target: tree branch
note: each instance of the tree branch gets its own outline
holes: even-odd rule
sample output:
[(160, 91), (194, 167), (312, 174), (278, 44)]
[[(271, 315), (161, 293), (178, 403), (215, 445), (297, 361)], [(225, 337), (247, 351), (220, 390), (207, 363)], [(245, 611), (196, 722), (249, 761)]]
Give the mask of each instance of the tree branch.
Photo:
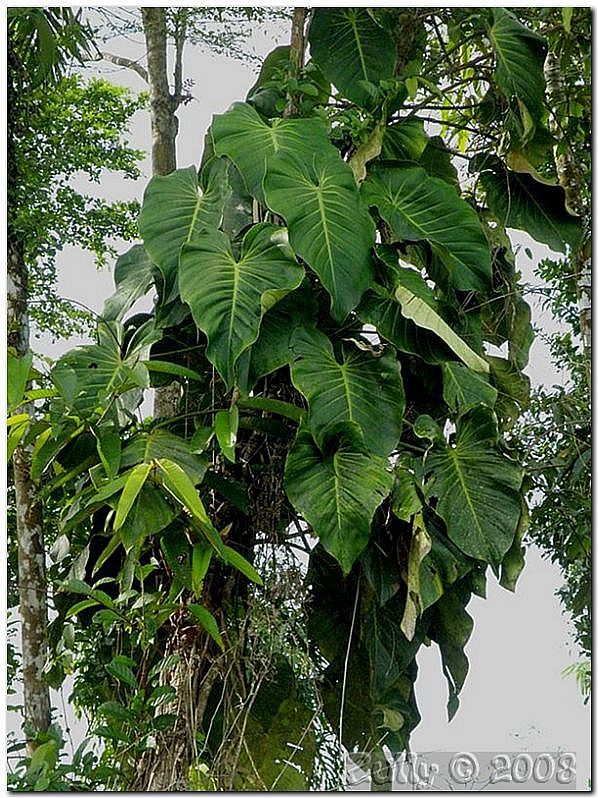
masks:
[(174, 90), (171, 96), (172, 100), (173, 110), (176, 110), (183, 100), (183, 51), (187, 33), (187, 8), (179, 8), (177, 12), (175, 20), (175, 56), (174, 79)]
[(118, 66), (124, 67), (134, 71), (148, 84), (148, 74), (145, 68), (141, 66), (138, 62), (126, 57), (115, 55), (101, 50), (101, 55), (103, 59)]

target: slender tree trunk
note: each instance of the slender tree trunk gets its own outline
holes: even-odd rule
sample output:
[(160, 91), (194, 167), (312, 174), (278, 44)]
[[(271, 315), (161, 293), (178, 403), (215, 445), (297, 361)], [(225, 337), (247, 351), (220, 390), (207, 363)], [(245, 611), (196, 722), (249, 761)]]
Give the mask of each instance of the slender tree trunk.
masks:
[[(166, 7), (142, 7), (141, 12), (146, 43), (148, 67), (147, 76), (150, 92), (152, 143), (152, 174), (157, 175), (166, 175), (176, 170), (176, 138), (178, 131), (178, 122), (175, 112), (181, 101), (182, 83), (182, 55), (186, 32), (186, 17), (183, 15), (183, 23), (179, 24), (180, 13), (186, 9), (180, 9), (177, 18), (177, 27), (175, 65), (175, 89), (172, 95), (170, 91), (168, 75)], [(176, 415), (179, 407), (181, 386), (176, 380), (169, 384), (155, 389), (153, 413), (155, 418), (168, 418)]]
[[(579, 312), (580, 330), (584, 352), (587, 356), (589, 365), (591, 358), (591, 245), (590, 241), (591, 227), (588, 208), (584, 200), (584, 177), (569, 147), (565, 147), (563, 151), (556, 155), (556, 165), (559, 182), (565, 191), (567, 207), (580, 217), (583, 229), (582, 242), (572, 254), (572, 259)], [(566, 89), (559, 59), (554, 52), (548, 52), (545, 64), (545, 73), (547, 97), (553, 111), (551, 122), (551, 131), (557, 140), (562, 141), (562, 132), (557, 120), (566, 107), (567, 100)]]
[(176, 147), (177, 123), (168, 81), (167, 44), (166, 9), (159, 7), (143, 7), (141, 10), (146, 43), (148, 64), (147, 69), (150, 93), (152, 140), (152, 173), (165, 176), (176, 169)]
[[(33, 738), (36, 733), (46, 731), (50, 722), (50, 708), (49, 689), (42, 676), (47, 656), (47, 589), (45, 575), (43, 535), (43, 510), (36, 486), (30, 475), (30, 453), (25, 446), (19, 445), (13, 455), (13, 476), (15, 488), (16, 520), (18, 543), (18, 576), (24, 694), (24, 715), (28, 754), (31, 755), (36, 746)], [(8, 51), (9, 70), (8, 81), (8, 170), (7, 301), (7, 343), (20, 358), (29, 352), (28, 275), (23, 252), (23, 245), (16, 232), (14, 200), (19, 177), (14, 144), (22, 99), (21, 84), (18, 76), (19, 64), (9, 42)]]

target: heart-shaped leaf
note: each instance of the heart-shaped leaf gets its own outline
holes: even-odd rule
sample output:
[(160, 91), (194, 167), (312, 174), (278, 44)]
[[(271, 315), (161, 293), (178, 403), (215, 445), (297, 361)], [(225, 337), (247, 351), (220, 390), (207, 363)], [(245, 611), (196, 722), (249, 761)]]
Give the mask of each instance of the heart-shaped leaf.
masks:
[(386, 458), (367, 452), (360, 429), (355, 423), (342, 423), (333, 430), (323, 453), (305, 429), (299, 430), (295, 443), (287, 458), (285, 473), (285, 486), (288, 497), (297, 511), (301, 513), (310, 526), (314, 535), (319, 537), (324, 547), (339, 563), (345, 574), (349, 572), (355, 560), (364, 549), (369, 539), (371, 522), (376, 509), (391, 490), (393, 481)]
[(176, 296), (176, 276), (179, 260), (179, 254), (182, 244), (192, 242), (205, 229), (215, 228), (219, 225), (228, 191), (227, 166), (222, 159), (212, 159), (202, 170), (202, 194), (198, 179), (197, 168), (193, 166), (175, 171), (165, 176), (157, 175), (152, 178), (145, 190), (143, 204), (138, 223), (146, 251), (160, 270), (164, 284), (161, 300), (165, 304)]
[(291, 365), (293, 382), (309, 401), (309, 428), (321, 446), (333, 427), (340, 422), (354, 422), (360, 427), (367, 448), (375, 454), (386, 456), (395, 448), (400, 438), (405, 401), (399, 363), (393, 353), (377, 357), (349, 343), (343, 345), (340, 363), (336, 358), (330, 340), (318, 330), (299, 332), (293, 340), (292, 346), (296, 358)]
[(289, 229), (289, 240), (295, 252), (304, 259), (317, 275), (331, 297), (331, 314), (341, 322), (358, 303), (373, 276), (371, 252), (375, 237), (374, 223), (360, 199), (352, 171), (336, 151), (326, 157), (312, 152), (309, 158), (301, 161), (279, 156), (269, 158), (264, 183), (267, 204), (274, 211), (285, 218)]
[(452, 284), (456, 289), (483, 291), (489, 289), (491, 274), (490, 255), (487, 241), (475, 211), (458, 194), (454, 188), (442, 180), (428, 176), (424, 169), (414, 166), (404, 165), (395, 168), (379, 167), (372, 169), (362, 187), (362, 193), (368, 205), (377, 207), (381, 215), (391, 228), (397, 239), (401, 241), (427, 241), (444, 266)]
[(189, 304), (195, 322), (208, 336), (207, 357), (215, 366), (229, 388), (235, 383), (237, 359), (257, 339), (261, 320), (265, 312), (279, 300), (301, 283), (305, 271), (296, 263), (287, 241), (285, 229), (264, 223), (253, 227), (244, 237), (238, 260), (233, 254), (230, 242), (226, 235), (218, 231), (204, 232), (193, 243), (185, 245), (181, 252), (179, 283), (182, 299)]
[(367, 84), (377, 84), (380, 80), (393, 78), (396, 56), (396, 47), (390, 35), (374, 21), (366, 8), (316, 8), (310, 26), (309, 39), (312, 56), (328, 80), (334, 84), (345, 97), (361, 105), (366, 104), (371, 95)]
[(498, 565), (512, 544), (521, 514), (521, 503), (519, 492), (522, 480), (522, 471), (518, 464), (502, 453), (497, 446), (496, 418), (490, 409), (480, 406), (470, 411), (457, 422), (456, 444), (452, 445), (438, 439), (426, 460), (426, 467), (434, 476), (427, 495), (439, 498), (436, 511), (444, 520), (449, 538), (465, 553), (474, 558)]
[(252, 107), (245, 103), (234, 103), (230, 109), (224, 114), (214, 116), (212, 124), (212, 134), (216, 155), (225, 155), (232, 160), (243, 177), (249, 191), (258, 200), (263, 203), (264, 199), (262, 184), (266, 169), (266, 162), (271, 156), (278, 155), (295, 158), (300, 161), (311, 161), (314, 153), (335, 152), (329, 140), (326, 128), (323, 122), (317, 119), (273, 119), (271, 125), (266, 123)]

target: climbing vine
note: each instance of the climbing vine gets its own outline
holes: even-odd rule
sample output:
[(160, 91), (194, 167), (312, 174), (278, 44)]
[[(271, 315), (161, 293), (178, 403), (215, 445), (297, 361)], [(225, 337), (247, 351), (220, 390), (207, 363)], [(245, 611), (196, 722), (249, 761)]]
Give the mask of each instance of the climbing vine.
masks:
[[(54, 548), (57, 614), (51, 625), (54, 656), (47, 675), (58, 685), (70, 668), (76, 671), (75, 699), (90, 713), (114, 769), (108, 784), (114, 789), (299, 789), (321, 785), (338, 770), (338, 744), (350, 751), (403, 751), (419, 718), (414, 691), (419, 647), (431, 641), (440, 647), (452, 718), (469, 668), (464, 650), (474, 623), (466, 610), (472, 594), (484, 596), (488, 565), (505, 588), (512, 589), (523, 566), (522, 539), (526, 529), (525, 476), (505, 436), (528, 403), (529, 381), (523, 373), (533, 333), (505, 227), (522, 229), (558, 250), (575, 245), (581, 231), (550, 171), (553, 140), (548, 128), (542, 68), (546, 42), (505, 9), (317, 8), (310, 13), (308, 64), (279, 47), (268, 57), (249, 96), (213, 118), (201, 164), (151, 178), (138, 222), (142, 241), (120, 257), (95, 343), (63, 355), (47, 376), (47, 409), (32, 426), (26, 416), (12, 416), (11, 440), (34, 440), (32, 476), (62, 502), (61, 532)], [(139, 410), (145, 391), (176, 378), (181, 387), (175, 416), (144, 419)], [(134, 303), (151, 290), (156, 294), (152, 314), (130, 314)], [(30, 364), (9, 360), (24, 390)]]

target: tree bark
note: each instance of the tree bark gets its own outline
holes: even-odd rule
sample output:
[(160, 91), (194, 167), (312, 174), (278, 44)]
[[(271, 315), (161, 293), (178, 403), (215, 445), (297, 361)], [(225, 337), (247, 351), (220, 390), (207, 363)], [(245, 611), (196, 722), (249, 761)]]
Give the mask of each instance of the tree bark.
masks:
[[(583, 237), (581, 243), (572, 254), (572, 260), (579, 313), (580, 331), (584, 353), (591, 361), (591, 225), (589, 215), (589, 209), (584, 200), (583, 175), (569, 147), (566, 147), (561, 153), (557, 153), (555, 160), (559, 182), (565, 192), (567, 206), (574, 213), (580, 217), (583, 230)], [(548, 52), (545, 64), (545, 74), (547, 98), (553, 110), (550, 123), (551, 131), (557, 140), (562, 141), (562, 131), (557, 118), (566, 107), (567, 95), (559, 58), (554, 52)]]
[(151, 115), (152, 139), (152, 171), (154, 175), (166, 175), (176, 169), (176, 149), (177, 123), (173, 98), (170, 93), (168, 77), (166, 9), (159, 7), (144, 7), (141, 9), (147, 52)]
[[(175, 66), (175, 89), (173, 94), (170, 93), (168, 77), (166, 8), (156, 7), (142, 7), (141, 12), (146, 43), (148, 67), (147, 72), (150, 94), (152, 140), (152, 175), (166, 175), (176, 170), (176, 138), (178, 131), (178, 122), (175, 112), (182, 99), (182, 55), (186, 32), (186, 16), (177, 19)], [(176, 380), (169, 384), (155, 389), (153, 411), (154, 418), (170, 418), (177, 414), (180, 397), (180, 385)]]
[[(36, 748), (35, 735), (48, 729), (50, 721), (50, 707), (49, 688), (42, 675), (47, 656), (47, 588), (45, 576), (43, 533), (43, 510), (36, 486), (30, 475), (30, 451), (20, 444), (13, 454), (13, 476), (15, 488), (16, 524), (18, 543), (18, 574), (24, 701), (24, 715), (28, 755)], [(8, 40), (8, 163), (7, 300), (7, 344), (20, 358), (29, 352), (28, 277), (23, 244), (16, 230), (14, 201), (16, 185), (19, 178), (15, 147), (16, 129), (19, 123), (19, 114), (23, 115), (22, 96), (24, 91), (20, 85), (18, 60)]]

